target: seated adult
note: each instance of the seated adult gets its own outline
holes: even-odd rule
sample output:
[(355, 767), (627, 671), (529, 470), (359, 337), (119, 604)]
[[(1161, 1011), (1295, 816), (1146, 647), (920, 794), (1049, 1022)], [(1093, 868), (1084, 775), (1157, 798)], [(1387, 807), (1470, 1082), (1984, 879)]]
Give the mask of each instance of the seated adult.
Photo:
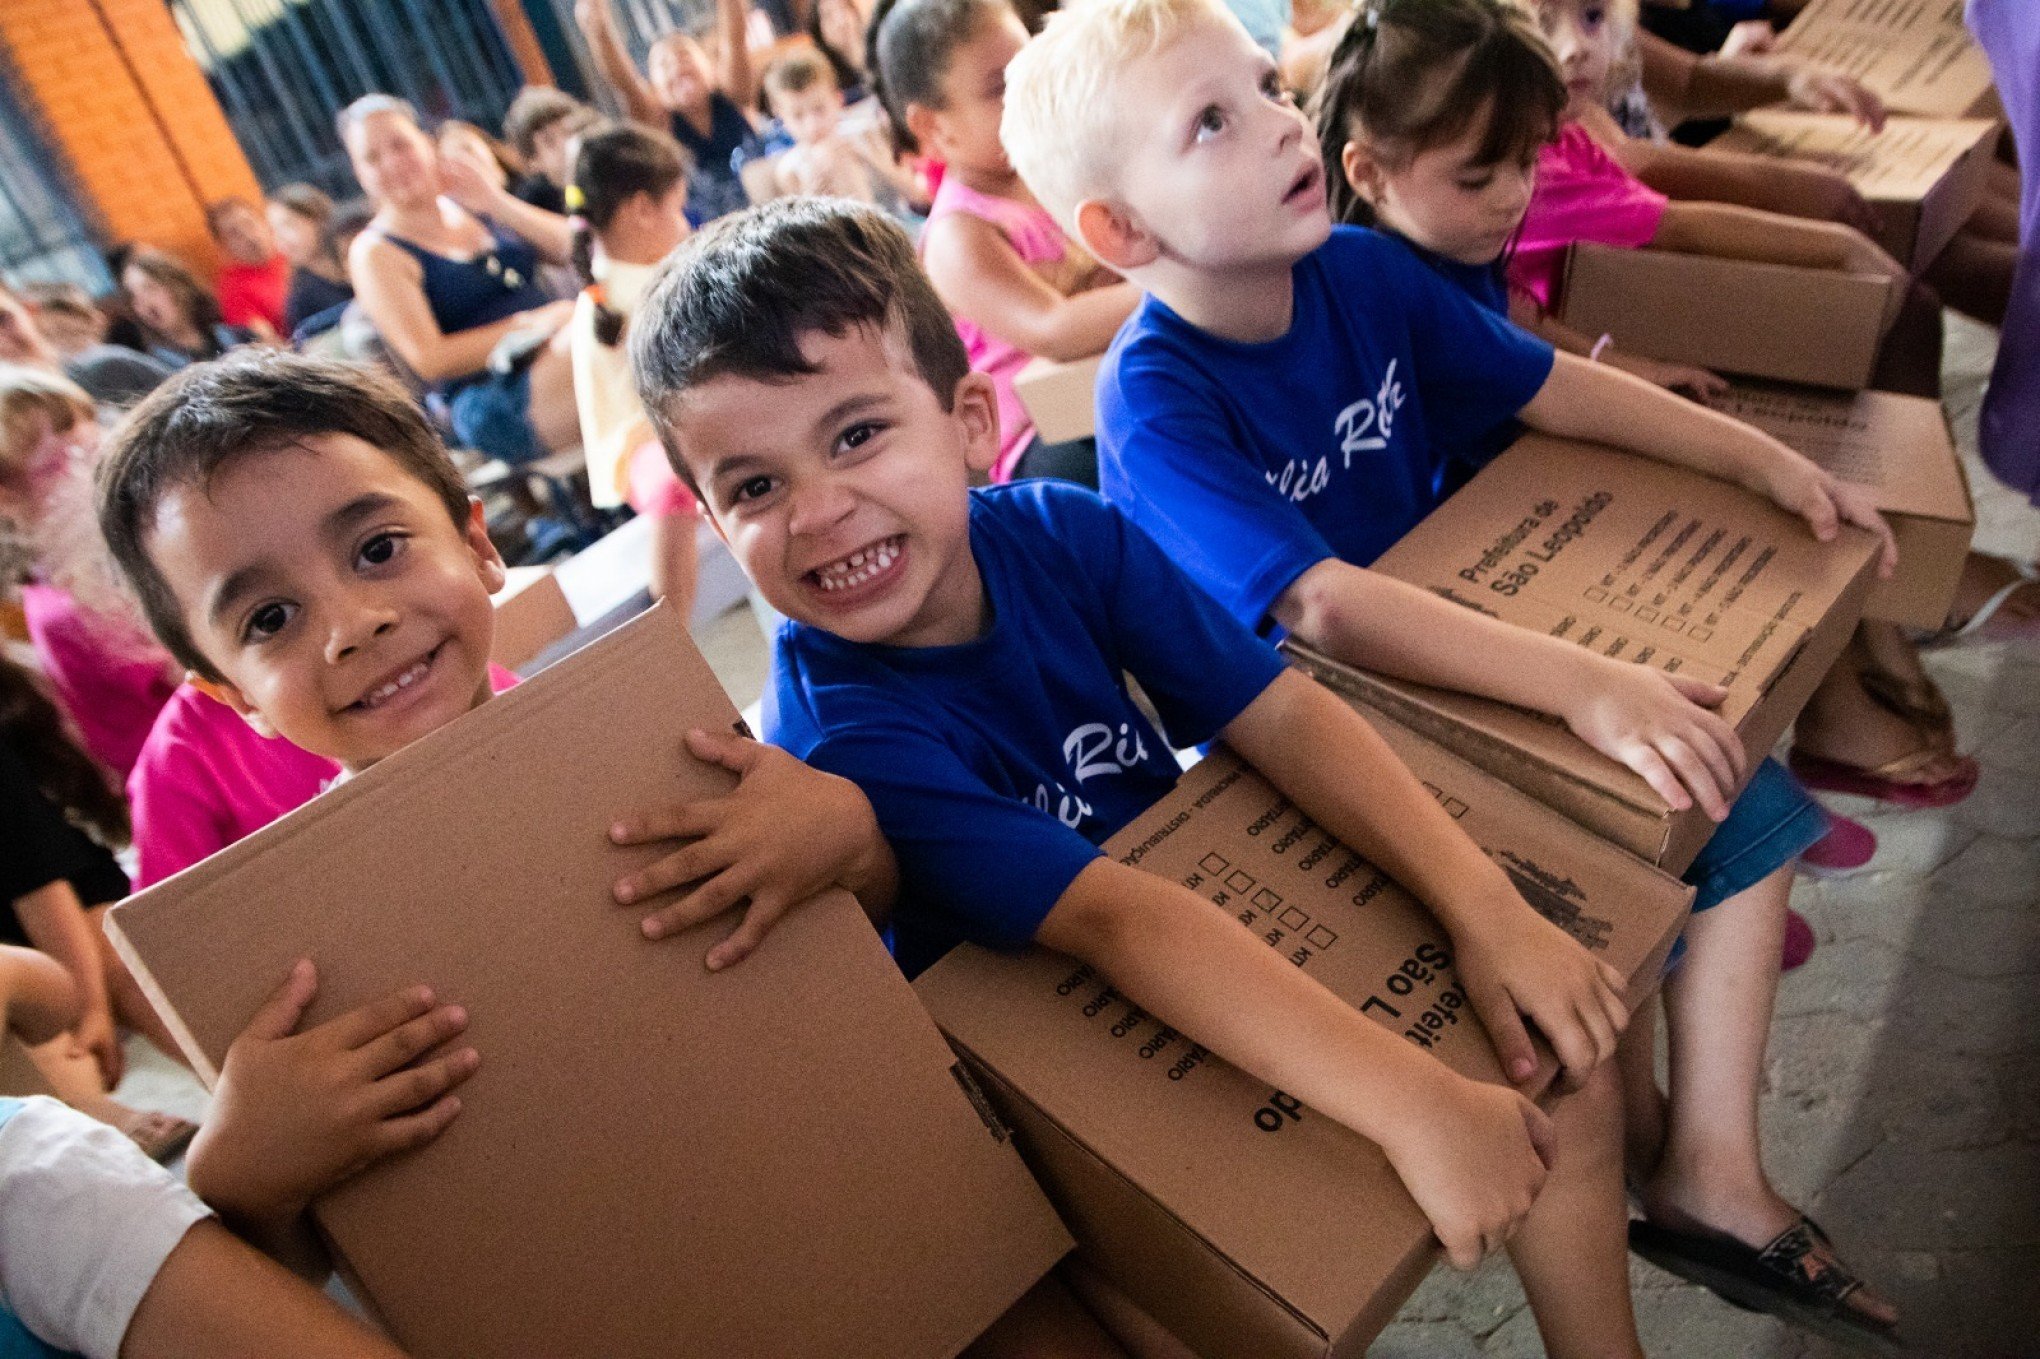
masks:
[(334, 211), (333, 200), (321, 190), (307, 183), (286, 184), (269, 195), (266, 206), (268, 224), (280, 251), (290, 264), (289, 284), (283, 307), (283, 335), (295, 340), (301, 327), (311, 318), (330, 311), (337, 322), (339, 308), (354, 297), (342, 258), (333, 249), (326, 233)]
[(572, 233), (565, 219), (522, 202), (463, 161), (443, 157), (407, 102), (385, 95), (369, 95), (342, 110), (337, 126), (359, 182), (377, 210), (348, 253), (348, 269), (359, 304), (394, 357), (442, 398), (459, 443), (516, 464), (574, 445), (579, 435), (571, 368), (564, 346), (550, 343), (571, 316), (571, 303), (551, 300), (535, 278), (542, 261), (567, 262)]
[(287, 337), (285, 305), (290, 282), (291, 262), (280, 250), (264, 211), (236, 196), (214, 201), (206, 210), (208, 227), (223, 256), (213, 284), (226, 323), (248, 328), (265, 340), (275, 341)]
[(174, 368), (219, 357), (229, 349), (258, 338), (252, 330), (226, 322), (218, 300), (183, 263), (154, 247), (136, 246), (130, 251), (120, 276), (122, 291), (135, 320), (141, 325), (149, 353)]
[(84, 389), (101, 409), (121, 410), (133, 404), (171, 374), (172, 366), (135, 350), (104, 342), (109, 320), (82, 289), (72, 284), (28, 284), (18, 293), (0, 283), (0, 361), (64, 375)]

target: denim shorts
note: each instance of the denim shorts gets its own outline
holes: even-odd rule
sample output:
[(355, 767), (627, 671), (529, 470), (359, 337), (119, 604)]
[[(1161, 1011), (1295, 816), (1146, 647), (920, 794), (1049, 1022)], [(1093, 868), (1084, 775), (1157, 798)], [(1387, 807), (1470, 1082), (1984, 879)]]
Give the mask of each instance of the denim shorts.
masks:
[[(1721, 825), (1681, 878), (1697, 890), (1692, 912), (1698, 914), (1753, 886), (1792, 861), (1828, 833), (1829, 817), (1792, 775), (1772, 758), (1763, 759)], [(1682, 960), (1687, 946), (1682, 936), (1673, 946), (1664, 968), (1668, 974)]]
[(530, 381), (528, 365), (509, 375), (490, 374), (461, 386), (448, 397), (448, 411), (455, 435), (461, 445), (515, 466), (543, 458), (547, 452), (530, 420)]

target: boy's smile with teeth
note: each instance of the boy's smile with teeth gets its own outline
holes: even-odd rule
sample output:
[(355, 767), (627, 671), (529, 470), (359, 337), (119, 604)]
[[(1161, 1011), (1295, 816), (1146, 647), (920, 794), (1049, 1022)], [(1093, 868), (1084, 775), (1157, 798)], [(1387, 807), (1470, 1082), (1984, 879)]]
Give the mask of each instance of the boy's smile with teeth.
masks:
[(365, 712), (376, 710), (426, 676), (441, 648), (436, 646), (422, 657), (348, 706), (348, 711)]
[(888, 571), (896, 562), (904, 547), (904, 535), (895, 535), (809, 572), (822, 592), (832, 593), (865, 585)]

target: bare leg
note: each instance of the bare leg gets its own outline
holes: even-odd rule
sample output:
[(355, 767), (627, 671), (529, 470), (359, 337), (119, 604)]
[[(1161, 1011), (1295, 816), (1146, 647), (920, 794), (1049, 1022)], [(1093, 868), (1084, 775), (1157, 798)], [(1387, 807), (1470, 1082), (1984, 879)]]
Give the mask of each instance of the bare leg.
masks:
[(1948, 306), (1987, 325), (2002, 327), (2019, 253), (2016, 243), (2008, 243), (1965, 228), (1959, 232), (1922, 275), (1937, 291)]
[(539, 352), (529, 371), (530, 383), (529, 417), (540, 440), (549, 450), (556, 452), (577, 446), (580, 441), (579, 417), (575, 399), (571, 362), (564, 350), (548, 346)]
[[(1966, 760), (1952, 753), (1953, 731), (1928, 730), (1873, 699), (1858, 677), (1868, 669), (1880, 668), (1904, 678), (1909, 672), (1924, 677), (1902, 636), (1873, 647), (1868, 636), (1889, 625), (1863, 624), (1800, 714), (1795, 730), (1795, 749), (1861, 769), (1875, 769), (1933, 747), (1941, 753), (1904, 776), (1908, 784), (1932, 786), (1965, 776)], [(1877, 655), (1888, 652), (1888, 660), (1880, 662)]]
[(1622, 1084), (1625, 1168), (1631, 1181), (1640, 1183), (1655, 1169), (1662, 1155), (1666, 1133), (1666, 1098), (1656, 1079), (1655, 1048), (1659, 997), (1655, 995), (1635, 1012), (1619, 1043), (1616, 1060)]
[[(1796, 1223), (1800, 1214), (1771, 1187), (1760, 1159), (1759, 1091), (1777, 987), (1791, 871), (1784, 867), (1756, 885), (1693, 918), (1686, 931), (1687, 953), (1665, 985), (1671, 1080), (1664, 1151), (1654, 1172), (1640, 1186), (1640, 1196), (1650, 1220), (1666, 1229), (1721, 1231), (1752, 1247), (1762, 1247)], [(1889, 1303), (1862, 1290), (1850, 1302), (1887, 1323), (1897, 1315)]]
[(103, 1085), (97, 1060), (71, 1035), (67, 1034), (28, 1050), (30, 1061), (58, 1099), (83, 1114), (126, 1134), (151, 1159), (162, 1159), (189, 1141), (196, 1127), (175, 1115), (136, 1109), (112, 1098)]
[(683, 620), (691, 618), (697, 585), (698, 550), (696, 534), (700, 521), (695, 514), (656, 515), (652, 523), (651, 592), (655, 600), (665, 600)]
[(963, 1359), (1129, 1359), (1125, 1350), (1120, 1347), (1063, 1282), (1058, 1273), (1050, 1273), (964, 1351)]
[(1524, 1286), (1547, 1353), (1557, 1359), (1642, 1359), (1630, 1298), (1627, 1260), (1626, 1209), (1622, 1170), (1622, 1087), (1614, 1063), (1603, 1063), (1580, 1090), (1551, 1104), (1557, 1156), (1537, 1201), (1508, 1249)]
[(181, 1048), (113, 947), (104, 930), (104, 915), (107, 905), (87, 909), (104, 968), (108, 995), (119, 1023), (141, 1034), (167, 1056), (181, 1063), (185, 1061)]

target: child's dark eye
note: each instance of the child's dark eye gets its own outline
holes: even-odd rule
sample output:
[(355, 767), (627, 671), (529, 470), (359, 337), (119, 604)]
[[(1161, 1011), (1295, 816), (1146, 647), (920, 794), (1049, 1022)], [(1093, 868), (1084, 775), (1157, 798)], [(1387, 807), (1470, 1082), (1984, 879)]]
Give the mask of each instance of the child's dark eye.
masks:
[(295, 613), (295, 606), (277, 602), (272, 602), (260, 606), (250, 614), (244, 629), (243, 637), (245, 641), (258, 642), (272, 638), (286, 626)]
[(1604, 9), (1597, 7), (1590, 7), (1582, 11), (1582, 25), (1590, 30), (1598, 29), (1604, 22), (1606, 14)]
[(847, 451), (859, 448), (867, 444), (881, 432), (884, 427), (881, 423), (873, 421), (863, 421), (848, 427), (839, 438), (839, 448)]
[(1270, 71), (1263, 76), (1260, 87), (1261, 92), (1265, 97), (1278, 102), (1290, 102), (1290, 91), (1282, 82), (1278, 72)]
[(393, 533), (378, 533), (365, 541), (359, 550), (358, 555), (361, 561), (369, 565), (384, 565), (395, 559), (400, 553), (402, 546), (401, 536)]
[(1225, 130), (1228, 121), (1224, 112), (1218, 105), (1210, 105), (1201, 110), (1197, 117), (1195, 128), (1196, 137), (1200, 140), (1219, 134)]
[(763, 475), (747, 478), (739, 482), (731, 489), (731, 503), (740, 504), (757, 499), (769, 493), (773, 486), (772, 478)]

